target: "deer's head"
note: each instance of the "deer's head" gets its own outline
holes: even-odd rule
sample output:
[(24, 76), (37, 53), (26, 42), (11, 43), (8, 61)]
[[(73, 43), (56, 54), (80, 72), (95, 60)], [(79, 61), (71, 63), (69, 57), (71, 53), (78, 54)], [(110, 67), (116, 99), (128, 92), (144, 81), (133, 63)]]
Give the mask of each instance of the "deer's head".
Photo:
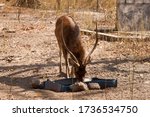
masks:
[(70, 51), (68, 50), (70, 49), (67, 49), (69, 53), (70, 53), (72, 57), (69, 59), (69, 63), (73, 66), (75, 76), (79, 81), (83, 81), (84, 78), (86, 73), (87, 73), (86, 68), (86, 67), (91, 61), (91, 55), (94, 51), (97, 45), (98, 41), (98, 37), (97, 34), (98, 36), (97, 31), (97, 23), (96, 25), (96, 40), (94, 45), (92, 49), (85, 59), (83, 61), (79, 61), (77, 57)]
[[(69, 60), (71, 65), (73, 66), (75, 76), (79, 81), (83, 81), (83, 79), (85, 76), (86, 72), (86, 68), (87, 64), (89, 64), (91, 56), (91, 55), (94, 51), (96, 48), (98, 41), (97, 26), (97, 21), (96, 24), (96, 39), (95, 43), (93, 47), (89, 53), (85, 58), (86, 59), (80, 60), (79, 61), (79, 57), (76, 55), (72, 53), (74, 52), (70, 51), (65, 42), (63, 32), (63, 22), (61, 23), (62, 25), (62, 31), (61, 29), (62, 33), (61, 31), (62, 36), (62, 40), (65, 48), (70, 55), (71, 57)], [(82, 51), (77, 51), (81, 54), (79, 55), (82, 55)]]

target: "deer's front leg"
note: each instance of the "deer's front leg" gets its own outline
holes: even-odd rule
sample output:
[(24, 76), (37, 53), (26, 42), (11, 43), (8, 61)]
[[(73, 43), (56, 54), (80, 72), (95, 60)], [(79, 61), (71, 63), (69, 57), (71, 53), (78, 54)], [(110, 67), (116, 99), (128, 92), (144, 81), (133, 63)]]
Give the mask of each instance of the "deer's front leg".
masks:
[(66, 74), (67, 78), (70, 78), (70, 74), (69, 65), (68, 55), (67, 54), (66, 65)]
[(74, 75), (75, 72), (75, 70), (74, 66), (71, 66), (71, 70), (70, 77), (73, 78), (75, 77), (75, 73)]

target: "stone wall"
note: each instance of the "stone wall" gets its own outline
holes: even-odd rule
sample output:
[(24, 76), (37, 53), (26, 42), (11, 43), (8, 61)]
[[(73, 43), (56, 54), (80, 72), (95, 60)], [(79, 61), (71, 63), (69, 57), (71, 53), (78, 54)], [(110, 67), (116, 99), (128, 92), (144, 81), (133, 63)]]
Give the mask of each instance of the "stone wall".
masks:
[(118, 30), (123, 31), (137, 31), (150, 30), (150, 0), (118, 0), (117, 3), (117, 26)]

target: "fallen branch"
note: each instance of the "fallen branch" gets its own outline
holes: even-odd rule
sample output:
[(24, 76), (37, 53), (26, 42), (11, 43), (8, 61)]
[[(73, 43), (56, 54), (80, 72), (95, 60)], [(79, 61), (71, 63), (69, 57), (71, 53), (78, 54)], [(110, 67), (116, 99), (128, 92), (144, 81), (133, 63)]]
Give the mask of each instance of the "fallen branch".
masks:
[[(139, 40), (144, 41), (142, 40), (146, 41), (150, 41), (150, 35), (149, 35), (145, 33), (146, 34), (140, 33), (142, 34), (138, 33), (139, 34), (135, 33), (136, 34), (132, 33), (129, 33), (125, 32), (127, 33), (123, 32), (125, 33), (121, 32), (117, 31), (119, 32), (114, 31), (116, 32), (112, 32), (112, 34), (108, 33), (98, 32), (98, 37), (100, 40), (109, 41), (116, 41), (127, 40), (131, 41), (136, 40), (141, 41)], [(93, 31), (84, 29), (79, 30), (82, 31), (80, 32), (86, 35), (93, 35), (97, 32)], [(130, 34), (128, 35), (122, 35), (124, 34)]]

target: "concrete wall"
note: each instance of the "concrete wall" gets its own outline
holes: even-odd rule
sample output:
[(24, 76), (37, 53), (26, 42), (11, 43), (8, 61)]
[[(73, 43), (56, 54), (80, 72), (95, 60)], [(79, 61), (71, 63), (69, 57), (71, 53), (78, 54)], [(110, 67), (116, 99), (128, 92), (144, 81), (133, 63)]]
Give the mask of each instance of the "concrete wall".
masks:
[(150, 0), (118, 0), (117, 3), (117, 26), (118, 30), (123, 31), (137, 31), (150, 30)]

